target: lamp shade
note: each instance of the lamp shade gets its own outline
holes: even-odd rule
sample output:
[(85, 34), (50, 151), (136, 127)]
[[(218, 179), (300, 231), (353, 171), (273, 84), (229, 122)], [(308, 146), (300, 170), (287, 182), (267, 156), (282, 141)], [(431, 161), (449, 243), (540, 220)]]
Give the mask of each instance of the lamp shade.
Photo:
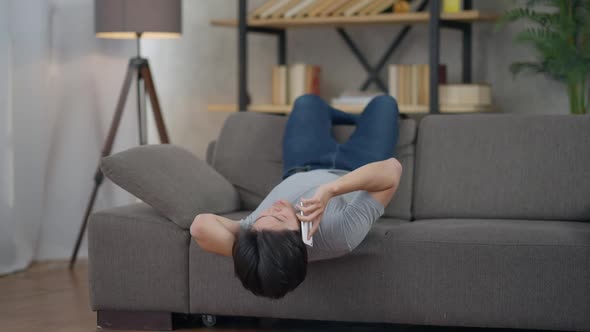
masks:
[(141, 38), (175, 38), (180, 36), (181, 30), (181, 0), (95, 0), (95, 28), (96, 36), (100, 38), (137, 38), (137, 34), (141, 34)]

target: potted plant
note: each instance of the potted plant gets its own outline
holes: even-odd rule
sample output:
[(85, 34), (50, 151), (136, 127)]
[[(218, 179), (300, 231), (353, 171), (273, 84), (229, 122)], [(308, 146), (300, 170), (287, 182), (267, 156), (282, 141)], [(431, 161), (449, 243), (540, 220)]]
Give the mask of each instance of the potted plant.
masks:
[(589, 87), (588, 80), (590, 72), (590, 0), (527, 0), (523, 6), (510, 9), (502, 17), (501, 24), (523, 20), (531, 23), (514, 38), (516, 42), (533, 46), (537, 53), (537, 62), (528, 61), (511, 63), (510, 70), (514, 76), (524, 71), (545, 74), (554, 79), (564, 83), (567, 89), (570, 106), (570, 113), (575, 114), (585, 114), (589, 111)]

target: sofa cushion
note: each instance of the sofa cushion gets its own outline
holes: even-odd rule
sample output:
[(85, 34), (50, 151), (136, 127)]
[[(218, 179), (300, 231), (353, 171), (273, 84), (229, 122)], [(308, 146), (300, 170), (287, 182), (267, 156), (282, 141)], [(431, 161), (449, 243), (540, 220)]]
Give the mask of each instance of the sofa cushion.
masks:
[(526, 220), (441, 220), (409, 222), (377, 222), (365, 240), (350, 254), (336, 259), (314, 262), (309, 265), (307, 278), (297, 289), (279, 301), (256, 297), (243, 288), (235, 276), (231, 259), (206, 253), (192, 243), (190, 250), (190, 308), (192, 313), (301, 319), (454, 326), (489, 326), (511, 328), (563, 330), (590, 330), (590, 282), (590, 224), (578, 222)]
[[(394, 153), (394, 157), (399, 160), (403, 168), (403, 174), (398, 189), (390, 203), (385, 207), (384, 218), (399, 218), (407, 220), (411, 220), (411, 207), (414, 165), (414, 157), (416, 134), (416, 123), (413, 119), (400, 120), (400, 130), (397, 144)], [(344, 143), (354, 131), (354, 126), (341, 125), (333, 127), (333, 135), (339, 143)]]
[(237, 210), (239, 206), (239, 198), (236, 190), (226, 179), (205, 162), (201, 160), (185, 149), (173, 145), (166, 144), (162, 145), (148, 145), (136, 147), (103, 158), (101, 162), (101, 168), (106, 176), (121, 187), (148, 204), (183, 228), (188, 229), (197, 214), (205, 212), (212, 213), (223, 213)]
[(430, 242), (506, 246), (517, 245), (528, 246), (590, 246), (590, 223), (571, 221), (515, 220), (492, 219), (425, 219), (413, 221), (411, 227), (407, 225), (396, 230), (391, 240), (397, 241)]
[(187, 260), (190, 237), (189, 232), (182, 229), (145, 203), (137, 203), (95, 212), (89, 217), (88, 235), (90, 303), (92, 310), (117, 310), (187, 312), (189, 305), (187, 278), (188, 274)]
[[(254, 210), (272, 189), (281, 181), (282, 171), (282, 141), (287, 117), (251, 112), (239, 112), (229, 116), (224, 125), (215, 146), (212, 165), (234, 185), (240, 194), (243, 209)], [(412, 179), (414, 156), (414, 143), (416, 135), (416, 122), (411, 119), (400, 120), (400, 131), (396, 151), (396, 155), (404, 167), (404, 174), (397, 193), (385, 212), (386, 217), (410, 219), (412, 188), (413, 183)], [(340, 143), (344, 142), (354, 130), (354, 126), (339, 125), (333, 128), (333, 135)]]
[(230, 115), (226, 120), (215, 145), (215, 149), (212, 166), (234, 185), (239, 193), (242, 204), (241, 208), (247, 210), (254, 210), (263, 199), (272, 189), (276, 184), (280, 183), (282, 174), (282, 140), (285, 121), (284, 116), (271, 115), (252, 112), (238, 112)]
[(590, 140), (590, 115), (562, 115), (474, 114), (464, 115), (428, 115), (421, 121), (417, 142), (414, 213), (416, 219), (453, 217), (466, 218), (541, 219), (556, 220), (590, 220), (590, 156), (588, 152)]

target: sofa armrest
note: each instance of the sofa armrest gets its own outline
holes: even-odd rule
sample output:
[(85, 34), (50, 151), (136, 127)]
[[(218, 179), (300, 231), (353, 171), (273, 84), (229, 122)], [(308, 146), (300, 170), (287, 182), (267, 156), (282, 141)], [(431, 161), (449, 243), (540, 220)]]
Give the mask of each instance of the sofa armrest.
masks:
[(101, 170), (108, 178), (121, 187), (146, 203), (184, 229), (189, 229), (194, 217), (201, 213), (225, 213), (238, 210), (240, 206), (238, 193), (231, 183), (209, 165), (188, 151), (178, 146), (167, 144), (160, 145), (147, 145), (136, 147), (105, 157), (101, 161)]

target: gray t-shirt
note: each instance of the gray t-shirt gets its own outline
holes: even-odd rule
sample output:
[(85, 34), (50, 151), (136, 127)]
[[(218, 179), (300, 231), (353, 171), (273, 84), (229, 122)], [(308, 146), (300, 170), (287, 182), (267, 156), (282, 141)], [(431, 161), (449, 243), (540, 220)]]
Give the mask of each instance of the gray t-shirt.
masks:
[[(313, 236), (313, 247), (307, 246), (308, 254), (308, 261), (322, 260), (341, 256), (350, 252), (358, 246), (366, 236), (373, 224), (384, 212), (384, 206), (377, 201), (366, 191), (356, 191), (334, 197), (329, 201), (323, 215), (319, 228)], [(288, 201), (294, 206), (300, 202), (300, 198), (309, 198), (313, 197), (317, 188), (321, 185), (335, 180), (349, 172), (345, 170), (327, 169), (321, 169), (293, 174), (275, 187), (252, 213), (240, 221), (242, 228), (250, 228), (261, 212), (269, 208), (277, 200), (284, 199)]]

